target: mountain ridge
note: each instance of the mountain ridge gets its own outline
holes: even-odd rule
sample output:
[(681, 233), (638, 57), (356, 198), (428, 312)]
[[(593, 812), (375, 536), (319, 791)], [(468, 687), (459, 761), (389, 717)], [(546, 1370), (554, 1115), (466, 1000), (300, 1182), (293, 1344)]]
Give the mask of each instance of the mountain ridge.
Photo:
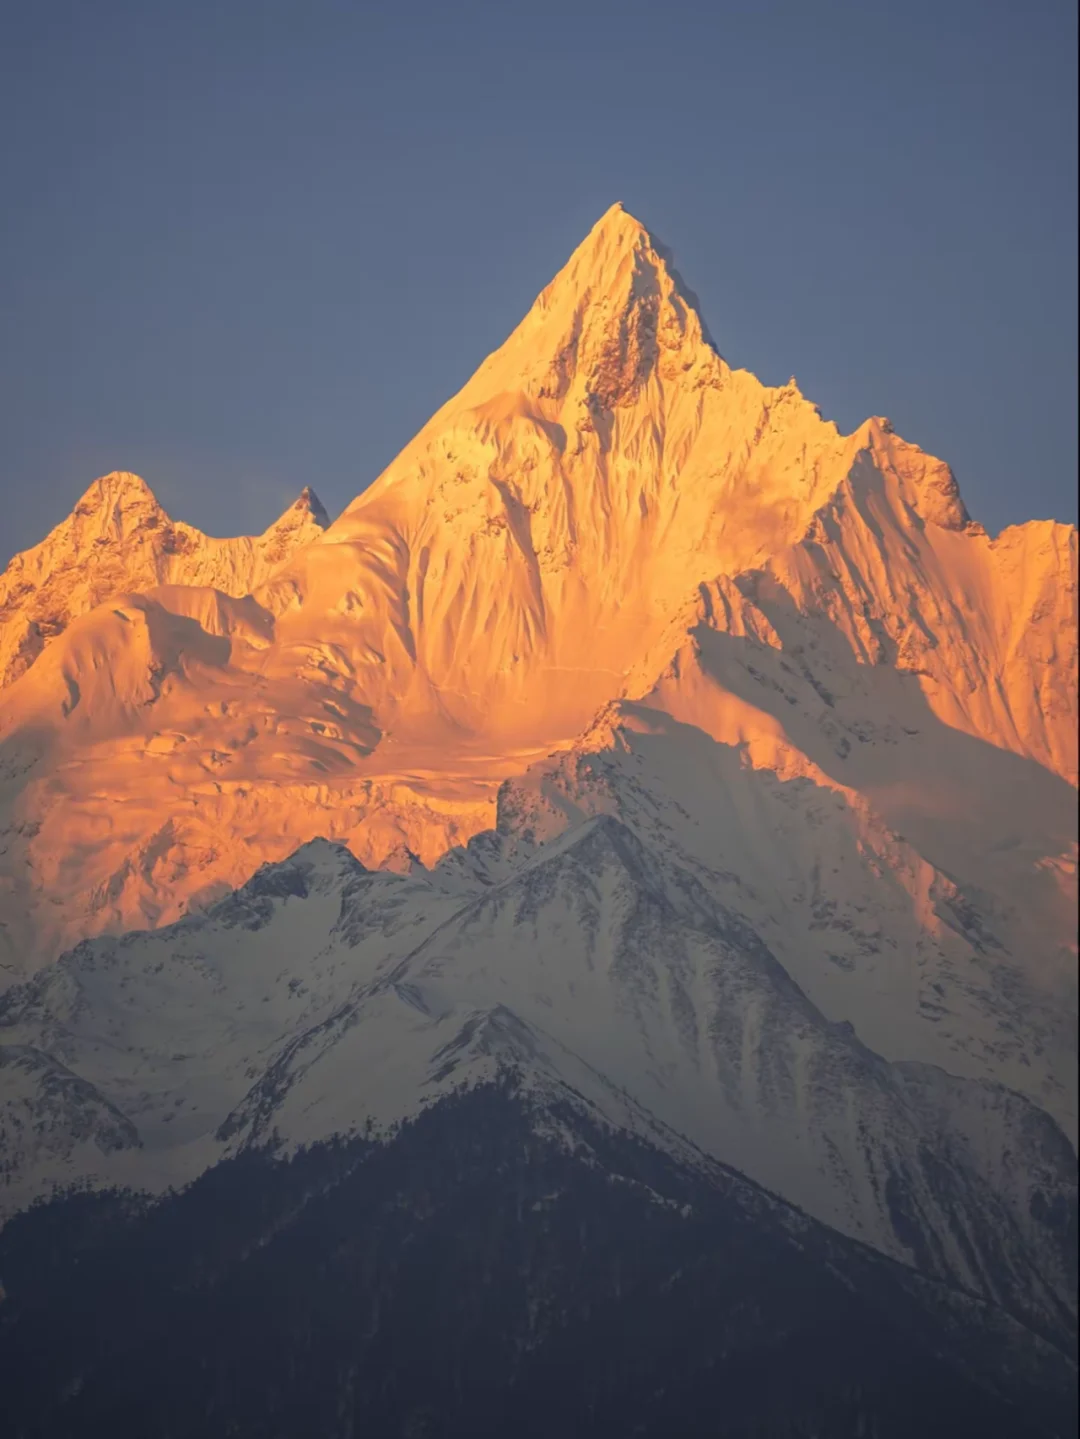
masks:
[[(491, 1081), (509, 1064), (540, 1092), (567, 1086), (609, 1124), (682, 1157), (686, 1148), (721, 1161), (830, 1226), (934, 1277), (957, 1283), (1036, 1321), (1057, 1325), (1070, 1303), (1067, 1240), (1051, 1216), (1076, 1199), (1071, 1145), (1046, 1113), (993, 1080), (1000, 1036), (963, 1068), (949, 1049), (918, 1049), (916, 1029), (940, 1025), (941, 1015), (904, 1014), (889, 995), (885, 1010), (901, 1058), (882, 1059), (880, 1039), (866, 1028), (866, 996), (841, 1020), (827, 994), (809, 998), (805, 979), (762, 938), (762, 922), (731, 909), (667, 828), (643, 841), (641, 816), (595, 811), (545, 839), (511, 785), (494, 840), (506, 850), (507, 871), (493, 883), (464, 885), (436, 871), (411, 877), (364, 870), (345, 847), (314, 841), (208, 911), (161, 930), (87, 942), (0, 1002), (0, 1056), (10, 1077), (0, 1118), (5, 1139), (4, 1208), (18, 1209), (28, 1195), (76, 1180), (160, 1189), (188, 1182), (219, 1159), (273, 1142), (288, 1151), (339, 1134), (385, 1131), (443, 1098)], [(995, 1014), (1004, 1035), (1023, 1018), (1024, 1008), (996, 993)], [(951, 1166), (941, 1173), (924, 1148), (929, 1134)], [(675, 827), (679, 809), (651, 784)], [(944, 951), (935, 974), (958, 980)]]
[(160, 584), (209, 585), (239, 599), (254, 589), (263, 575), (329, 524), (329, 517), (314, 491), (306, 486), (293, 504), (260, 536), (216, 539), (183, 522), (172, 520), (141, 476), (118, 470), (94, 480), (68, 515), (40, 544), (14, 556), (0, 577), (0, 691), (18, 679), (68, 624), (115, 594)]

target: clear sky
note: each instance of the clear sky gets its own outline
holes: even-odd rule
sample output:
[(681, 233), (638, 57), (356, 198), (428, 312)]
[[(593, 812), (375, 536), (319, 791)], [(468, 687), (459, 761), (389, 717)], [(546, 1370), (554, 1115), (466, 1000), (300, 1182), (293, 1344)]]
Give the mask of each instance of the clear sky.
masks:
[(619, 0), (388, 0), (367, 4), (334, 0), (39, 0), (3, 6), (0, 22), (0, 325), (0, 560), (42, 537), (97, 474), (121, 467), (142, 473), (173, 515), (220, 534), (262, 529), (307, 482), (336, 514), (507, 334), (604, 209), (620, 199), (671, 248), (725, 357), (775, 384), (790, 377), (846, 431), (873, 413), (953, 465), (972, 512), (992, 529), (1030, 517), (1076, 518), (1076, 0)]

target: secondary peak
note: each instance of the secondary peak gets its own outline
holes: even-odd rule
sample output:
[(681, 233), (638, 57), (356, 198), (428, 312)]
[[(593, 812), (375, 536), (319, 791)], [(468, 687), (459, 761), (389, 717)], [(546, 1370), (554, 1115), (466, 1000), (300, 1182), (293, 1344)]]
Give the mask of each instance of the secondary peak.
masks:
[(100, 510), (109, 509), (129, 510), (135, 508), (160, 508), (158, 501), (147, 483), (139, 476), (131, 472), (115, 471), (95, 479), (80, 498), (75, 508), (75, 514), (84, 516)]
[(295, 503), (294, 508), (309, 514), (316, 524), (324, 529), (329, 527), (330, 523), (329, 515), (317, 494), (311, 486), (305, 485)]

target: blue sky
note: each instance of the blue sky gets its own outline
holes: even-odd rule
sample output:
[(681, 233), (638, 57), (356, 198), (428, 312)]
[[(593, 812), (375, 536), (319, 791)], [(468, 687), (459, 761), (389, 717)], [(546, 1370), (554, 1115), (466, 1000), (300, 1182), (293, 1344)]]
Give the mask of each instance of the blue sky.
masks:
[(6, 215), (0, 230), (0, 559), (40, 538), (97, 474), (119, 467), (141, 472), (173, 514), (219, 534), (261, 529), (308, 482), (336, 514), (507, 334), (599, 215), (618, 198), (670, 246), (725, 357), (776, 384), (791, 376), (845, 430), (875, 413), (954, 466), (970, 508), (991, 529), (1030, 517), (1076, 518), (1076, 5), (1069, 0), (864, 0), (563, 3), (282, 0), (56, 3), (5, 6), (0, 24), (0, 173)]

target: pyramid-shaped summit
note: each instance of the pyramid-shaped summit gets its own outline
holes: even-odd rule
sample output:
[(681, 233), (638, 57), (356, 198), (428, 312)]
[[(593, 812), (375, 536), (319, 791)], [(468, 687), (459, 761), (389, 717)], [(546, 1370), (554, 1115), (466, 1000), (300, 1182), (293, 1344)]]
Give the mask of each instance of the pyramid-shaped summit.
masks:
[[(754, 567), (805, 533), (814, 512), (850, 469), (852, 445), (790, 386), (776, 392), (728, 366), (710, 344), (691, 298), (645, 227), (619, 205), (597, 223), (505, 342), (326, 533), (337, 548), (333, 565), (324, 551), (301, 553), (273, 582), (265, 598), (294, 644), (316, 614), (324, 641), (352, 652), (360, 627), (364, 652), (381, 654), (386, 663), (365, 670), (366, 693), (408, 725), (447, 720), (465, 732), (512, 734), (522, 743), (540, 743), (583, 726), (701, 582)], [(346, 616), (340, 605), (343, 592), (364, 597)]]
[(708, 366), (716, 359), (695, 299), (671, 265), (669, 253), (623, 205), (615, 204), (599, 220), (554, 279), (543, 290), (521, 324), (474, 378), (485, 387), (505, 381), (521, 384), (539, 399), (550, 399), (552, 390), (561, 398), (573, 375), (578, 378), (582, 396), (595, 396), (602, 408), (623, 402), (648, 375), (663, 350), (678, 351), (688, 368), (700, 361)]
[[(280, 654), (308, 653), (403, 743), (442, 743), (441, 735), (483, 737), (498, 746), (543, 746), (579, 732), (640, 668), (705, 587), (758, 571), (809, 536), (831, 505), (845, 510), (835, 523), (850, 528), (869, 503), (895, 517), (897, 554), (885, 560), (880, 583), (899, 584), (912, 516), (961, 530), (966, 519), (948, 468), (873, 421), (845, 437), (791, 384), (775, 389), (726, 364), (707, 339), (700, 316), (664, 249), (623, 205), (613, 205), (595, 225), (505, 342), (327, 531), (324, 544), (298, 550), (258, 594), (274, 615)], [(874, 624), (850, 639), (868, 653), (885, 652)]]
[(294, 508), (300, 509), (311, 516), (320, 528), (327, 528), (330, 523), (330, 518), (320, 498), (311, 486), (305, 485), (296, 502)]
[[(538, 303), (550, 303), (557, 292), (568, 289), (590, 297), (590, 303), (611, 300), (618, 308), (632, 298), (641, 298), (652, 290), (653, 284), (662, 292), (674, 292), (696, 316), (698, 327), (708, 338), (708, 332), (698, 299), (674, 266), (673, 256), (668, 247), (620, 202), (616, 202), (600, 218), (553, 281), (542, 293)], [(624, 287), (629, 277), (636, 278), (636, 294), (628, 295)]]

